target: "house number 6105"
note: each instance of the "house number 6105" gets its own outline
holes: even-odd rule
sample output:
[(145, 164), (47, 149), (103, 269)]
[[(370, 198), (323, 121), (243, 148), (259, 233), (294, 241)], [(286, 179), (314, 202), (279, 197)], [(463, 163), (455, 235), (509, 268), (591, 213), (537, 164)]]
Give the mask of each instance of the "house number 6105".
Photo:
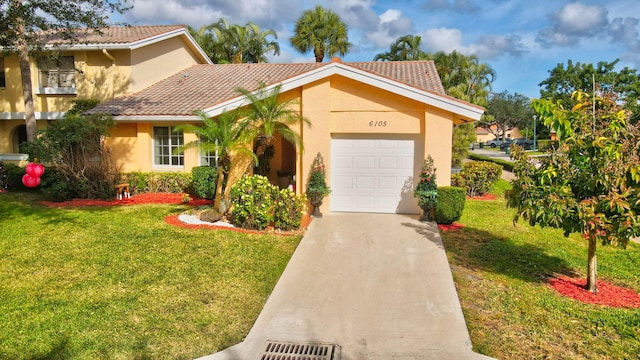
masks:
[(387, 121), (370, 121), (369, 124), (370, 127), (386, 127), (387, 125)]

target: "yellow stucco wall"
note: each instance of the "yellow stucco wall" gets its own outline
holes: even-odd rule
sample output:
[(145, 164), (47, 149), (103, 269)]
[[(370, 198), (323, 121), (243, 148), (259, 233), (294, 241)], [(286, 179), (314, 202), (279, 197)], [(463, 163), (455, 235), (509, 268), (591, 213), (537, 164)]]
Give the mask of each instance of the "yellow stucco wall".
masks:
[(131, 62), (132, 66), (131, 71), (131, 91), (134, 92), (141, 90), (156, 82), (161, 80), (172, 74), (196, 64), (200, 63), (192, 50), (188, 48), (186, 43), (182, 37), (174, 37), (161, 42), (131, 51)]

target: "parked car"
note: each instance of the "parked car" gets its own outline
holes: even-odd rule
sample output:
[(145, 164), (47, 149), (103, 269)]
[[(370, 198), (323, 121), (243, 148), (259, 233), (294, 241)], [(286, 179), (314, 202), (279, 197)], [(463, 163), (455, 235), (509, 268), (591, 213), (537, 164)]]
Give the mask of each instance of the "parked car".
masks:
[(508, 144), (506, 143), (500, 145), (500, 149), (504, 151), (508, 148), (509, 148), (511, 144), (514, 144), (519, 146), (526, 150), (533, 148), (533, 142), (532, 140), (528, 140), (524, 138), (518, 138), (511, 140)]
[(507, 144), (507, 148), (509, 143), (510, 145), (511, 139), (509, 138), (499, 139), (497, 138), (486, 142), (488, 147), (489, 146), (492, 148), (500, 147), (504, 144)]

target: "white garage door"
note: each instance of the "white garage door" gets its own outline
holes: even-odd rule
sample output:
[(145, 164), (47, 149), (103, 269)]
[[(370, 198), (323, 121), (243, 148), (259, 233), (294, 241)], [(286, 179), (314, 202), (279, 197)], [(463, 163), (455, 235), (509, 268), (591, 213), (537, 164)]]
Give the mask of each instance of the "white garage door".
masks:
[(391, 213), (419, 213), (417, 202), (413, 196), (413, 184), (415, 141), (403, 139), (332, 139), (331, 160), (331, 211)]

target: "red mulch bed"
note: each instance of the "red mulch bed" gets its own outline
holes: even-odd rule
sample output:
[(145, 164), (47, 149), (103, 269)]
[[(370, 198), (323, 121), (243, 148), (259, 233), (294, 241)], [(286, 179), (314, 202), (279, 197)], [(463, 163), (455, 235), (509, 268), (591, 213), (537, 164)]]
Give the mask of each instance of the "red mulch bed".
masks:
[(183, 194), (157, 193), (142, 193), (131, 197), (120, 200), (114, 199), (110, 200), (88, 199), (75, 199), (63, 202), (57, 202), (43, 201), (42, 204), (52, 207), (73, 207), (96, 206), (111, 206), (126, 205), (149, 204), (180, 204), (197, 206), (202, 205), (208, 205), (213, 203), (212, 200), (200, 199), (193, 199), (187, 203), (182, 203)]
[(484, 194), (480, 196), (467, 197), (467, 199), (472, 200), (494, 200), (498, 198), (494, 195), (490, 194)]
[(449, 224), (439, 224), (437, 225), (440, 231), (447, 231), (458, 230), (464, 227), (464, 225), (459, 223), (453, 222), (455, 223)]
[(640, 295), (633, 290), (613, 285), (601, 280), (597, 281), (598, 294), (594, 294), (585, 289), (586, 279), (576, 279), (563, 276), (555, 278), (550, 278), (549, 283), (556, 291), (565, 296), (586, 303), (619, 308), (640, 308)]

